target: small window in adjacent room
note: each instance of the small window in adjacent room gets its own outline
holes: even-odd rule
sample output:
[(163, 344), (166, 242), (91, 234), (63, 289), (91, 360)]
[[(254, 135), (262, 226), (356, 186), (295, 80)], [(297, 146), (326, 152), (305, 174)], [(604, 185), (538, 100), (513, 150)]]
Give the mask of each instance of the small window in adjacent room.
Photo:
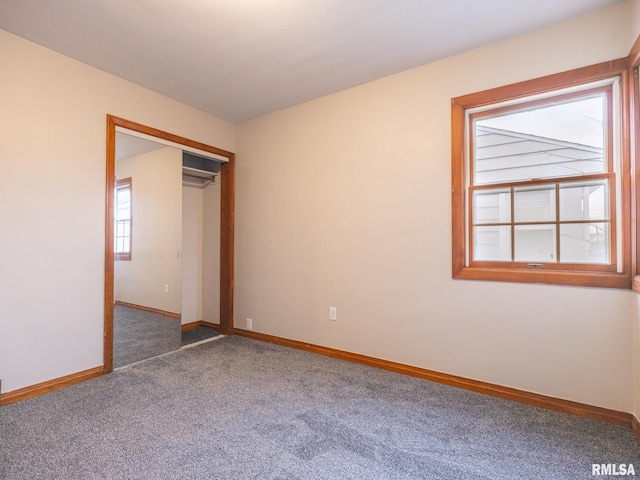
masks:
[(115, 221), (114, 230), (115, 234), (114, 243), (114, 248), (115, 260), (131, 260), (131, 243), (132, 237), (131, 233), (132, 205), (132, 183), (131, 178), (127, 178), (116, 181), (115, 202)]
[(621, 71), (595, 79), (590, 68), (570, 72), (564, 85), (562, 74), (546, 79), (542, 79), (453, 99), (452, 121), (454, 277), (515, 281), (608, 286), (623, 286), (625, 265), (623, 241), (621, 126)]

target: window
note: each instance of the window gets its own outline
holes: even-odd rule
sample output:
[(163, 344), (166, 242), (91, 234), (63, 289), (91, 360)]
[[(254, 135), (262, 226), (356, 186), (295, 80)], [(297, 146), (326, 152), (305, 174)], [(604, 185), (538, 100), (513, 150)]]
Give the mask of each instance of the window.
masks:
[(623, 123), (623, 101), (626, 78), (625, 59), (452, 99), (453, 277), (460, 278), (603, 286), (629, 288), (630, 275), (628, 231), (628, 159), (624, 158), (622, 145), (627, 132)]
[(114, 251), (116, 260), (131, 260), (131, 239), (132, 187), (132, 182), (131, 178), (126, 178), (121, 180), (116, 180), (115, 201), (115, 226)]
[[(640, 180), (640, 89), (640, 36), (638, 36), (629, 54), (628, 58), (630, 69), (630, 76), (632, 85), (630, 89), (629, 108), (629, 114), (632, 126), (630, 129), (630, 149), (632, 153), (633, 163), (635, 170), (635, 186), (633, 198), (636, 213), (640, 205), (640, 199), (638, 193), (638, 187)], [(635, 276), (632, 283), (632, 288), (636, 293), (640, 293), (640, 275), (638, 275), (640, 268), (640, 222), (637, 221), (637, 213), (633, 217), (634, 222), (632, 224), (635, 234)]]

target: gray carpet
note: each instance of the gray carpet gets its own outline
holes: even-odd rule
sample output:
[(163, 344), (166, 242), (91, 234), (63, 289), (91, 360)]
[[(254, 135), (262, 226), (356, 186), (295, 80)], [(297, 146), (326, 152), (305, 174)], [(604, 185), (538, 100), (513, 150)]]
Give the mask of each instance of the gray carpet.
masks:
[(632, 463), (640, 469), (640, 448), (628, 429), (498, 399), (377, 369), (238, 337), (223, 338), (143, 362), (68, 388), (0, 408), (0, 478), (5, 479), (341, 479), (592, 479), (591, 463)]
[(114, 324), (113, 367), (116, 368), (172, 351), (181, 348), (181, 327), (180, 320), (166, 316), (120, 305), (114, 305)]
[(220, 334), (217, 330), (207, 327), (199, 327), (194, 329), (193, 329), (182, 332), (181, 339), (181, 345), (183, 346), (188, 345), (219, 336)]

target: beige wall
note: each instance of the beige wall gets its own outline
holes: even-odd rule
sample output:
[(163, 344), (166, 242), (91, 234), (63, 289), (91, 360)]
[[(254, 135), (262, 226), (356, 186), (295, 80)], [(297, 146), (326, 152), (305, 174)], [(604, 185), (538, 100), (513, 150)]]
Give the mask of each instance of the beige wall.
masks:
[[(570, 22), (476, 50), (246, 122), (238, 128), (236, 235), (236, 325), (244, 327), (246, 318), (253, 318), (253, 330), (539, 393), (628, 412), (632, 410), (632, 297), (628, 291), (601, 289), (451, 280), (450, 146), (450, 98), (627, 55), (630, 2)], [(328, 320), (328, 307), (337, 307), (337, 322)]]
[(629, 49), (633, 45), (637, 38), (640, 33), (640, 0), (626, 0), (629, 4), (629, 19), (631, 24), (630, 33), (628, 40), (630, 46)]
[(220, 183), (212, 183), (203, 188), (183, 187), (183, 250), (182, 259), (183, 263), (182, 288), (182, 325), (202, 320), (213, 323), (219, 323), (220, 259)]
[(632, 373), (633, 377), (631, 383), (633, 387), (633, 391), (634, 395), (633, 400), (633, 410), (632, 412), (636, 418), (640, 418), (640, 345), (640, 294), (633, 293), (633, 318), (632, 333), (633, 355), (632, 359), (633, 363), (633, 368)]
[(182, 309), (181, 324), (187, 324), (200, 320), (202, 315), (202, 208), (202, 189), (195, 187), (184, 186), (182, 190), (183, 223), (182, 228)]
[[(451, 280), (449, 104), (452, 97), (622, 56), (640, 28), (638, 0), (621, 3), (593, 15), (467, 53), (247, 122), (238, 128), (236, 207), (236, 325), (242, 327), (249, 316), (259, 331), (618, 410), (640, 412), (640, 382), (632, 360), (639, 357), (637, 298), (627, 291)], [(102, 365), (104, 241), (105, 115), (110, 113), (235, 152), (235, 126), (1, 31), (0, 32), (0, 163), (3, 258), (0, 262), (0, 376), (4, 392)], [(328, 306), (338, 307), (338, 321), (328, 321)]]
[(220, 323), (220, 243), (221, 231), (220, 227), (221, 215), (221, 186), (217, 177), (215, 184), (211, 184), (203, 189), (203, 227), (202, 260), (202, 313), (201, 320), (212, 323)]
[(0, 248), (4, 253), (0, 263), (0, 376), (5, 392), (103, 365), (103, 324), (106, 114), (112, 114), (235, 152), (235, 127), (231, 124), (4, 32), (0, 31), (0, 191), (0, 215), (3, 220)]
[(181, 285), (182, 261), (180, 254), (182, 247), (182, 151), (171, 147), (167, 147), (144, 154), (118, 161), (116, 165), (116, 178), (121, 179), (130, 177), (132, 181), (132, 252), (130, 261), (115, 261), (114, 266), (114, 300), (180, 314), (182, 289)]

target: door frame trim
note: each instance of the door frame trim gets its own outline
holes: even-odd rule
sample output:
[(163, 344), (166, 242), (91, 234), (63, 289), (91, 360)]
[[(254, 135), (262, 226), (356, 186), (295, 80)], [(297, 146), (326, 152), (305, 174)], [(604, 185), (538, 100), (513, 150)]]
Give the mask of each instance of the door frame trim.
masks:
[(233, 334), (234, 256), (234, 231), (235, 157), (234, 153), (138, 123), (108, 114), (107, 119), (105, 223), (104, 339), (104, 356), (103, 373), (110, 373), (113, 369), (113, 317), (114, 295), (114, 235), (115, 169), (115, 148), (116, 126), (186, 146), (198, 149), (228, 158), (228, 162), (222, 164), (220, 174), (221, 190), (220, 273), (220, 333), (227, 335)]

